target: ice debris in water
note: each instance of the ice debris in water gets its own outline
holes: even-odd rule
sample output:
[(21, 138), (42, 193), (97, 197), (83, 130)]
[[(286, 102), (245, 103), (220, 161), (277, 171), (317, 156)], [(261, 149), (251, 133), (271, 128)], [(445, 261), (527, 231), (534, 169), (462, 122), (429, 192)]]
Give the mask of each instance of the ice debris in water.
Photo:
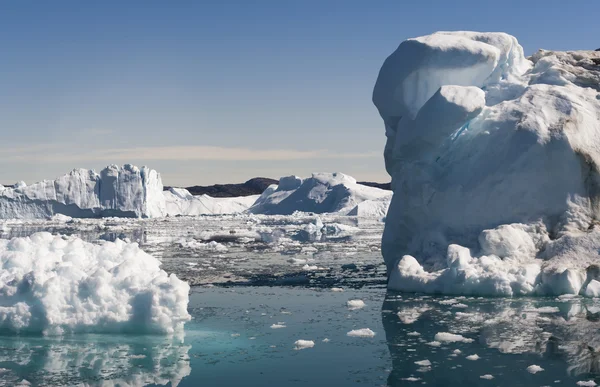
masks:
[(591, 387), (597, 386), (597, 385), (593, 380), (590, 380), (586, 381), (578, 381), (577, 384), (578, 386)]
[(420, 366), (431, 366), (432, 364), (429, 360), (425, 359), (426, 360), (416, 361), (414, 363)]
[(300, 340), (295, 341), (294, 345), (295, 345), (294, 349), (296, 350), (300, 350), (314, 347), (315, 344), (314, 341), (310, 340), (304, 340), (300, 339)]
[(279, 329), (286, 328), (285, 322), (279, 322), (275, 324), (273, 324), (269, 327), (272, 329)]
[(481, 375), (480, 378), (481, 379), (491, 380), (494, 379), (494, 376), (490, 374), (484, 374), (486, 375)]
[(544, 369), (538, 365), (531, 365), (527, 367), (527, 371), (532, 374), (538, 373), (539, 372), (544, 371)]
[(479, 359), (480, 359), (479, 355), (475, 354), (467, 356), (466, 357), (467, 360), (475, 361)]
[(364, 302), (364, 301), (356, 299), (357, 300), (351, 300), (347, 301), (347, 307), (352, 310), (360, 309), (366, 306), (366, 305)]
[(54, 236), (46, 232), (40, 232), (27, 237), (0, 240), (0, 302), (0, 331), (19, 333), (41, 333), (49, 335), (82, 332), (124, 332), (169, 334), (183, 331), (184, 325), (191, 318), (187, 310), (190, 285), (160, 269), (160, 262), (140, 249), (136, 243), (127, 243), (121, 240), (92, 244), (75, 237)]
[(354, 337), (374, 337), (376, 333), (370, 329), (368, 328), (361, 328), (363, 329), (352, 330), (347, 333), (347, 336)]
[(455, 342), (472, 343), (473, 339), (463, 337), (462, 335), (449, 333), (447, 332), (440, 332), (435, 335), (434, 340), (440, 342), (453, 343)]

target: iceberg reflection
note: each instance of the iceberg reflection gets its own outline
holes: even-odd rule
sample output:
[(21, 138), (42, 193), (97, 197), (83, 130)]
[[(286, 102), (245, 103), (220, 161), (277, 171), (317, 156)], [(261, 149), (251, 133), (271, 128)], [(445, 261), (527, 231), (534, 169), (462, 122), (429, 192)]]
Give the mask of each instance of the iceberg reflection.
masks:
[(33, 385), (76, 385), (123, 386), (143, 386), (148, 384), (177, 386), (184, 377), (190, 375), (191, 369), (188, 353), (190, 346), (183, 344), (183, 340), (159, 336), (95, 335), (78, 335), (61, 338), (43, 337), (0, 337), (0, 385), (14, 385), (25, 379)]
[[(388, 379), (388, 386), (400, 386), (412, 382), (425, 382), (429, 385), (488, 385), (490, 378), (500, 385), (570, 385), (579, 380), (600, 379), (600, 301), (578, 297), (549, 299), (486, 299), (470, 297), (432, 297), (388, 292), (382, 308), (382, 320), (393, 367)], [(527, 371), (527, 367), (534, 364), (545, 370), (536, 374)], [(445, 331), (452, 334), (438, 334)]]

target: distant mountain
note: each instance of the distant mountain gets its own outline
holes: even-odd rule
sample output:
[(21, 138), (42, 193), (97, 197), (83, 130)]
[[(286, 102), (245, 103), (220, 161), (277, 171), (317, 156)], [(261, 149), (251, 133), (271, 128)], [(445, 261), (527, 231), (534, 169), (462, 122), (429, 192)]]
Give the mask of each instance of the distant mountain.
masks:
[[(185, 188), (193, 195), (203, 195), (205, 194), (212, 197), (236, 197), (262, 194), (269, 185), (278, 184), (279, 181), (274, 179), (261, 177), (255, 177), (243, 183), (233, 184), (219, 184), (208, 186), (194, 186)], [(391, 183), (358, 182), (358, 184), (387, 190), (391, 190)], [(165, 185), (164, 190), (170, 189), (171, 187)]]
[[(243, 183), (233, 184), (219, 184), (208, 186), (199, 186), (185, 187), (192, 195), (203, 195), (205, 194), (212, 197), (234, 197), (247, 196), (261, 194), (269, 185), (278, 184), (278, 180), (268, 178), (258, 177), (257, 178), (253, 178)], [(171, 188), (166, 186), (163, 188), (167, 190)]]
[(366, 182), (358, 182), (358, 184), (364, 185), (366, 186), (378, 188), (386, 190), (391, 190), (391, 182), (386, 183)]

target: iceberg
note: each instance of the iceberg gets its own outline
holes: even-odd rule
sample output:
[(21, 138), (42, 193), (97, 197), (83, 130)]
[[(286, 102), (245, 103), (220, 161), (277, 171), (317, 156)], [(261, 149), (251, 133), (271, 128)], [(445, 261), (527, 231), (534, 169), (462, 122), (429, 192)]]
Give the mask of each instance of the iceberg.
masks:
[[(278, 185), (269, 186), (265, 191), (247, 211), (256, 214), (279, 215), (290, 215), (297, 211), (301, 212), (324, 213), (337, 213), (341, 215), (385, 215), (392, 192), (377, 188), (358, 184), (355, 179), (342, 173), (315, 173), (309, 178), (303, 179), (296, 176), (281, 177)], [(366, 204), (367, 200), (371, 204)]]
[(527, 59), (516, 38), (504, 33), (440, 32), (405, 41), (384, 62), (373, 90), (373, 101), (383, 119), (387, 140), (384, 151), (386, 169), (392, 178), (393, 196), (387, 216), (381, 249), (388, 269), (388, 285), (391, 289), (432, 293), (471, 294), (505, 296), (522, 295), (597, 294), (600, 274), (600, 229), (597, 225), (600, 212), (600, 52), (588, 51), (557, 52), (541, 50)]
[(171, 188), (163, 193), (165, 200), (166, 210), (166, 214), (170, 216), (175, 216), (179, 215), (186, 216), (194, 216), (212, 214), (230, 214), (241, 213), (245, 211), (254, 204), (260, 195), (254, 195), (238, 197), (212, 197), (205, 194), (196, 196), (192, 195), (188, 190), (181, 188)]
[(4, 187), (0, 188), (0, 218), (51, 218), (55, 213), (73, 217), (107, 217), (111, 216), (128, 217), (159, 217), (165, 215), (165, 201), (162, 193), (163, 187), (160, 175), (154, 170), (144, 167), (140, 168), (127, 164), (121, 167), (112, 164), (98, 173), (92, 170), (75, 169), (68, 174), (53, 180), (46, 180), (28, 186), (22, 182), (17, 184), (12, 188)]
[(173, 274), (169, 275), (159, 267), (161, 262), (140, 249), (136, 243), (128, 243), (122, 240), (92, 244), (75, 237), (54, 236), (46, 232), (40, 232), (29, 236), (0, 241), (0, 333), (59, 335), (70, 333), (148, 333), (169, 334), (182, 333), (185, 323), (191, 319), (187, 309), (190, 286)]

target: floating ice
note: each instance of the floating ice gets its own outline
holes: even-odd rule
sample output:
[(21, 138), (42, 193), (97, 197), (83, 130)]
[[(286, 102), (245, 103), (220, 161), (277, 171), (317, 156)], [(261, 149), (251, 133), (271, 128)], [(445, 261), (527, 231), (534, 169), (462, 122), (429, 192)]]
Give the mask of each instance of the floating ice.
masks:
[(352, 310), (360, 309), (365, 307), (367, 305), (361, 300), (351, 300), (347, 301), (347, 307)]
[(540, 372), (545, 370), (541, 367), (537, 365), (531, 365), (527, 367), (527, 371), (532, 374), (533, 374)]
[(300, 350), (314, 347), (315, 344), (314, 341), (310, 340), (298, 340), (293, 344), (295, 345), (294, 349), (296, 350)]
[(429, 360), (425, 359), (426, 360), (416, 361), (414, 363), (421, 366), (431, 366), (432, 364)]
[[(297, 211), (317, 213), (336, 213), (360, 216), (380, 216), (386, 210), (392, 193), (388, 191), (358, 184), (354, 178), (341, 173), (314, 173), (311, 178), (302, 179), (296, 176), (282, 177), (277, 187), (271, 187), (260, 196), (248, 211), (257, 214), (271, 214), (290, 215)], [(366, 201), (374, 201), (373, 203), (357, 208), (357, 206)]]
[(185, 322), (191, 319), (187, 311), (189, 284), (160, 269), (160, 262), (140, 249), (137, 244), (119, 240), (98, 245), (85, 242), (78, 238), (56, 236), (43, 232), (27, 237), (0, 241), (0, 331), (18, 333), (43, 333), (49, 335), (79, 332), (111, 332), (166, 333), (182, 332)]
[(279, 329), (286, 328), (285, 322), (279, 322), (275, 324), (273, 324), (269, 327), (272, 329)]
[(347, 336), (354, 337), (373, 337), (377, 334), (375, 332), (368, 328), (361, 328), (363, 329), (352, 330), (347, 333)]
[(431, 308), (424, 306), (426, 307), (417, 307), (404, 309), (398, 312), (397, 314), (400, 320), (404, 324), (411, 324), (417, 321), (421, 315), (423, 313), (429, 310)]
[(578, 381), (577, 384), (578, 386), (593, 387), (598, 385), (592, 380), (588, 380), (590, 381)]
[(481, 375), (480, 378), (483, 379), (490, 380), (494, 379), (494, 376), (490, 374), (484, 374), (486, 375)]
[(473, 339), (463, 337), (462, 335), (449, 333), (447, 332), (440, 332), (435, 335), (434, 340), (439, 342), (452, 343), (459, 342), (468, 343), (472, 343)]
[(476, 354), (474, 354), (472, 355), (466, 356), (467, 361), (468, 360), (475, 361), (481, 358)]
[(435, 293), (493, 295), (498, 296), (579, 294), (593, 297), (599, 289), (595, 281), (600, 281), (600, 230), (594, 223), (600, 215), (600, 150), (600, 68), (600, 52), (586, 51), (555, 52), (540, 51), (527, 60), (515, 37), (501, 33), (441, 32), (403, 42), (382, 66), (373, 94), (373, 100), (384, 122), (387, 141), (384, 152), (386, 168), (392, 178), (394, 194), (386, 220), (382, 249), (389, 276), (389, 287), (396, 290)]

